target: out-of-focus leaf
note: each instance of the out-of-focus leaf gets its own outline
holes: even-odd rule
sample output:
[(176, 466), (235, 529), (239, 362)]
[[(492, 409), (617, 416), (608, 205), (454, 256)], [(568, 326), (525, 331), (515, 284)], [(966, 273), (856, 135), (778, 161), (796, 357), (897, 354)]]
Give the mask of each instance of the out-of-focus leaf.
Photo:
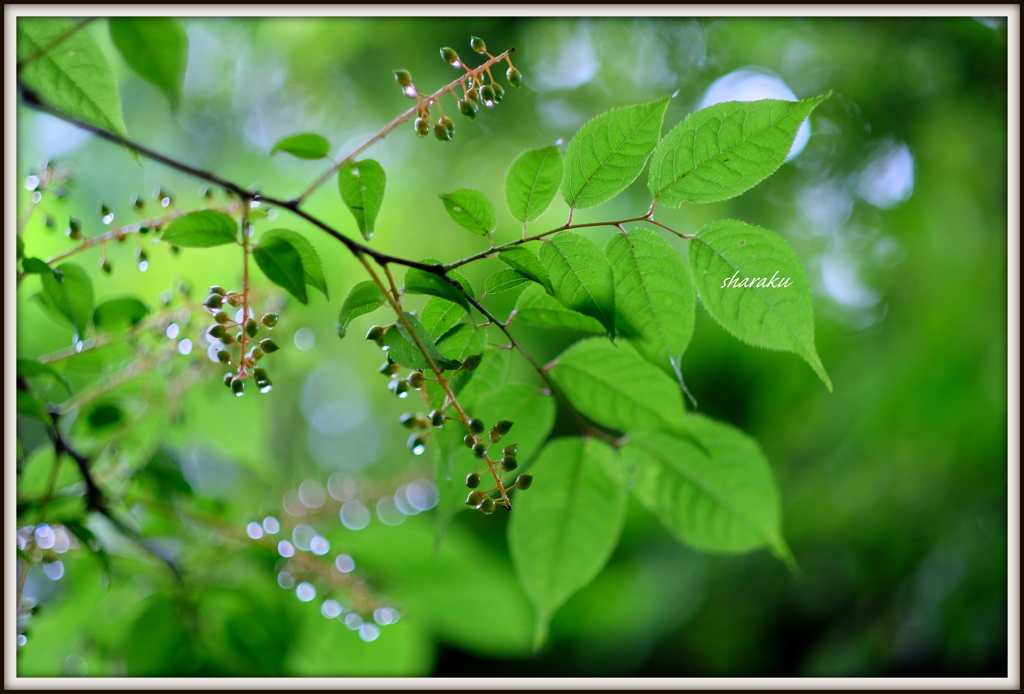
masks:
[(187, 34), (178, 21), (169, 17), (112, 17), (109, 21), (110, 34), (114, 44), (130, 67), (137, 73), (163, 92), (170, 103), (172, 110), (177, 110), (181, 97), (188, 60), (189, 47)]
[(79, 265), (72, 263), (64, 263), (56, 268), (54, 273), (41, 273), (44, 292), (53, 307), (75, 327), (80, 340), (85, 337), (92, 314), (94, 297), (92, 281), (87, 272)]
[(225, 213), (214, 210), (199, 210), (174, 219), (165, 229), (161, 236), (161, 240), (179, 247), (212, 247), (237, 242), (236, 234), (238, 226), (234, 219)]
[(106, 301), (98, 305), (93, 313), (93, 322), (97, 330), (109, 331), (123, 327), (135, 325), (145, 318), (150, 312), (149, 308), (139, 300), (133, 297), (125, 297)]
[(279, 151), (284, 151), (298, 158), (310, 160), (322, 159), (328, 155), (330, 149), (330, 145), (327, 139), (320, 135), (312, 133), (304, 133), (279, 139), (274, 145), (270, 153), (272, 155)]

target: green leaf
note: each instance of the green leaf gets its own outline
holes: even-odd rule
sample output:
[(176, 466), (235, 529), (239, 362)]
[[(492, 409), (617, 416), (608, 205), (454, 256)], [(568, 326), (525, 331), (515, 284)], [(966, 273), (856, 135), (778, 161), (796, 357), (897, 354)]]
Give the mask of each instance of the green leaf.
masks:
[(63, 520), (62, 525), (74, 535), (79, 541), (82, 547), (93, 553), (100, 562), (105, 574), (109, 579), (110, 570), (109, 558), (103, 546), (93, 532), (79, 520)]
[(677, 208), (684, 202), (704, 203), (725, 200), (739, 195), (774, 173), (786, 159), (799, 127), (815, 107), (830, 96), (830, 94), (798, 102), (766, 99), (752, 102), (728, 102), (716, 104), (691, 114), (665, 137), (652, 157), (648, 188), (658, 203)]
[(460, 321), (467, 312), (465, 305), (434, 296), (427, 301), (420, 313), (420, 320), (430, 337), (435, 340), (439, 338)]
[(52, 270), (46, 262), (38, 258), (31, 257), (29, 258), (23, 258), (22, 265), (24, 272), (32, 274), (52, 274)]
[(499, 252), (498, 258), (505, 263), (528, 278), (544, 287), (549, 293), (553, 294), (549, 275), (544, 266), (533, 252), (522, 246), (515, 246), (506, 250)]
[(70, 384), (64, 376), (46, 364), (41, 363), (37, 361), (29, 359), (18, 358), (16, 361), (16, 374), (18, 378), (29, 378), (41, 376), (48, 376), (54, 378), (62, 384), (69, 394), (73, 392)]
[(234, 219), (225, 213), (213, 210), (199, 210), (174, 219), (166, 228), (161, 236), (161, 240), (179, 247), (212, 247), (237, 242), (236, 234), (238, 226)]
[[(393, 361), (408, 368), (424, 370), (429, 370), (429, 364), (423, 354), (418, 348), (414, 339), (400, 320), (394, 327), (385, 331), (384, 342)], [(460, 366), (459, 362), (448, 359), (441, 354), (435, 344), (414, 314), (406, 312), (405, 314), (415, 333), (438, 368), (442, 370), (456, 369)]]
[(123, 297), (106, 301), (98, 305), (93, 313), (93, 322), (97, 330), (110, 331), (128, 325), (134, 325), (138, 323), (150, 313), (150, 309), (138, 299), (130, 297)]
[(540, 259), (550, 276), (555, 298), (566, 307), (597, 319), (610, 335), (614, 335), (615, 312), (613, 271), (604, 253), (589, 239), (573, 232), (562, 232), (541, 246)]
[(130, 67), (137, 73), (163, 92), (170, 103), (172, 110), (177, 110), (180, 100), (187, 67), (189, 47), (187, 34), (178, 21), (168, 17), (112, 17), (109, 21), (110, 34), (114, 44)]
[(552, 146), (525, 152), (514, 161), (506, 175), (505, 188), (505, 197), (508, 208), (514, 218), (523, 223), (535, 220), (548, 208), (559, 188), (563, 173), (562, 153), (558, 147)]
[(369, 159), (356, 162), (348, 162), (341, 167), (338, 174), (339, 189), (342, 199), (352, 214), (363, 237), (368, 240), (373, 236), (375, 220), (381, 208), (386, 186), (386, 175), (379, 162)]
[(44, 293), (52, 305), (76, 330), (80, 339), (84, 339), (92, 314), (94, 298), (92, 282), (87, 272), (75, 263), (64, 263), (56, 268), (54, 272), (41, 274)]
[(550, 442), (530, 469), (536, 480), (528, 492), (516, 494), (508, 531), (509, 547), (519, 580), (535, 608), (534, 648), (539, 648), (545, 641), (551, 616), (571, 595), (592, 581), (606, 564), (619, 540), (626, 512), (627, 494), (623, 486), (605, 474), (604, 466), (613, 464), (613, 450), (598, 439), (561, 438)]
[(515, 310), (515, 319), (520, 322), (538, 327), (576, 330), (584, 332), (601, 334), (605, 333), (605, 329), (597, 320), (578, 312), (567, 308), (552, 297), (546, 294), (540, 285), (530, 285), (518, 298)]
[(770, 466), (755, 441), (731, 426), (697, 415), (690, 415), (688, 425), (707, 450), (703, 452), (686, 440), (661, 432), (647, 432), (635, 434), (621, 450), (622, 460), (632, 479), (634, 495), (681, 540), (701, 550), (733, 553), (744, 552), (766, 545), (782, 556), (788, 555), (780, 532), (780, 501)]
[(310, 160), (322, 159), (328, 155), (330, 149), (330, 145), (327, 139), (320, 135), (312, 133), (307, 133), (290, 136), (280, 139), (274, 144), (270, 152), (271, 156), (280, 151), (286, 152), (298, 158)]
[(21, 236), (19, 234), (16, 238), (16, 259), (21, 260), (24, 256), (24, 242)]
[(480, 365), (473, 371), (460, 371), (451, 381), (451, 387), (458, 396), (460, 402), (464, 407), (473, 409), (479, 400), (500, 389), (507, 383), (511, 371), (512, 353), (510, 349), (504, 349), (490, 344), (483, 351)]
[[(416, 268), (409, 268), (406, 273), (404, 285), (406, 294), (424, 294), (439, 297), (460, 304), (468, 313), (470, 306), (465, 295), (451, 283), (439, 275)], [(426, 264), (437, 264), (432, 258), (421, 261)], [(465, 283), (459, 282), (465, 287)]]
[(693, 334), (695, 315), (695, 293), (681, 257), (667, 242), (654, 232), (639, 227), (626, 234), (614, 234), (604, 250), (612, 266), (615, 278), (616, 328), (642, 356), (677, 380), (681, 380), (680, 359)]
[(340, 338), (344, 338), (351, 323), (355, 318), (369, 313), (383, 306), (386, 302), (386, 298), (376, 283), (372, 281), (362, 281), (353, 286), (345, 300), (339, 314), (337, 332)]
[(41, 397), (34, 393), (18, 390), (16, 396), (16, 406), (17, 414), (37, 420), (46, 426), (51, 427), (53, 423), (48, 411), (45, 403)]
[(478, 355), (482, 353), (486, 345), (486, 335), (484, 331), (468, 323), (461, 323), (451, 329), (436, 342), (438, 351), (446, 358), (461, 363), (467, 357), (474, 354)]
[(804, 358), (831, 392), (832, 384), (816, 352), (810, 287), (799, 260), (784, 239), (770, 231), (733, 220), (720, 220), (703, 227), (689, 243), (688, 264), (697, 292), (708, 311), (723, 327), (740, 340), (754, 346), (792, 352)]
[(493, 204), (483, 193), (469, 189), (459, 189), (452, 193), (439, 195), (449, 215), (458, 225), (474, 234), (486, 235), (495, 230), (497, 222), (496, 214)]
[(571, 208), (586, 208), (596, 206), (616, 196), (638, 177), (658, 142), (665, 111), (669, 102), (667, 98), (659, 101), (615, 109), (592, 119), (579, 130), (570, 143), (566, 155), (565, 170), (561, 185), (562, 197)]
[(322, 292), (325, 298), (329, 298), (325, 275), (321, 261), (318, 254), (313, 246), (305, 237), (298, 233), (287, 229), (275, 229), (262, 233), (260, 244), (265, 244), (272, 239), (281, 238), (287, 241), (298, 251), (301, 258), (305, 276), (305, 282)]
[(530, 278), (515, 270), (509, 269), (504, 269), (490, 275), (485, 282), (485, 294), (494, 294), (508, 291), (531, 281)]
[(263, 241), (253, 249), (252, 254), (258, 266), (271, 281), (285, 289), (305, 305), (308, 301), (306, 290), (306, 277), (301, 254), (289, 241), (282, 237), (276, 237)]
[[(42, 18), (22, 17), (17, 19), (17, 61), (31, 60), (18, 70), (19, 82), (32, 91), (43, 101), (52, 105), (62, 112), (125, 138), (128, 134), (123, 120), (121, 103), (113, 73), (102, 51), (86, 30), (76, 30), (76, 23), (64, 18)], [(40, 54), (40, 49), (46, 49), (63, 36), (71, 34), (53, 48)]]
[(627, 344), (614, 345), (606, 340), (593, 338), (576, 343), (560, 355), (548, 373), (553, 382), (577, 410), (599, 424), (629, 434), (640, 431), (660, 430), (684, 434), (688, 432), (680, 388), (665, 373), (642, 358)]

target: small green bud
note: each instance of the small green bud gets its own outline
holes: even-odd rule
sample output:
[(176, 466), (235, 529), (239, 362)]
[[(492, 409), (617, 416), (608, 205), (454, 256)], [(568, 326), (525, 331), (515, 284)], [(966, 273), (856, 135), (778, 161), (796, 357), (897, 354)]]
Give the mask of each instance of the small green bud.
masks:
[(264, 351), (259, 347), (254, 347), (250, 352), (250, 357), (253, 361), (257, 361), (261, 359), (264, 355)]
[(449, 47), (442, 47), (440, 51), (442, 59), (449, 64), (458, 67), (462, 66), (456, 51)]
[(518, 467), (518, 463), (517, 459), (513, 456), (505, 456), (501, 461), (501, 465), (504, 470), (509, 472), (514, 471)]
[(204, 302), (205, 306), (210, 309), (220, 309), (224, 302), (223, 297), (217, 294), (211, 294)]
[(249, 338), (255, 338), (259, 328), (259, 325), (254, 319), (250, 318), (245, 323), (245, 332)]
[(442, 116), (439, 121), (439, 124), (447, 129), (451, 135), (455, 135), (455, 125), (451, 118), (447, 116)]
[(480, 475), (476, 473), (470, 473), (466, 478), (465, 483), (468, 488), (472, 489), (476, 489), (480, 484)]
[(430, 123), (428, 119), (419, 117), (414, 120), (414, 129), (417, 135), (421, 137), (425, 137), (429, 134), (430, 128)]
[(442, 427), (446, 420), (446, 416), (442, 411), (438, 410), (434, 410), (430, 412), (429, 416), (431, 423), (435, 427)]
[(181, 248), (178, 246), (171, 244), (170, 248), (172, 255), (177, 256), (179, 256), (181, 252)]
[(230, 372), (226, 374), (223, 379), (224, 386), (230, 387), (235, 377), (235, 374)]
[(399, 418), (399, 423), (406, 428), (412, 429), (415, 425), (415, 416), (411, 413), (403, 413)]
[(418, 390), (423, 387), (425, 379), (423, 373), (419, 371), (414, 371), (409, 375), (408, 380), (409, 386), (414, 389)]
[(481, 355), (477, 354), (475, 355), (471, 355), (464, 360), (460, 368), (464, 370), (474, 370), (479, 367), (482, 360)]
[(482, 460), (486, 455), (487, 449), (487, 444), (481, 442), (474, 445), (472, 449), (474, 456)]
[(206, 185), (201, 185), (198, 191), (199, 196), (205, 199), (209, 199), (213, 197), (214, 193), (210, 187)]
[(472, 419), (469, 424), (469, 428), (474, 434), (478, 434), (484, 431), (485, 426), (482, 420), (478, 419)]
[(217, 355), (218, 361), (225, 364), (229, 363), (230, 359), (230, 353), (226, 350), (218, 350)]
[(110, 209), (105, 203), (101, 203), (99, 207), (99, 213), (103, 220), (105, 224), (109, 224), (109, 220), (108, 222), (106, 218), (110, 217), (112, 222), (112, 214)]
[(141, 196), (137, 195), (133, 195), (130, 200), (130, 204), (137, 210), (141, 211), (145, 208), (145, 204)]
[(429, 429), (431, 423), (429, 418), (426, 416), (421, 414), (417, 414), (415, 418), (415, 424), (418, 428), (425, 429)]
[(514, 67), (510, 67), (506, 72), (506, 76), (511, 86), (520, 87), (522, 83), (522, 75), (520, 71)]
[(147, 261), (148, 256), (144, 250), (140, 248), (136, 252), (137, 262), (141, 264)]
[(516, 456), (518, 452), (518, 448), (517, 444), (510, 444), (505, 446), (502, 453), (506, 456)]
[(533, 476), (526, 474), (518, 477), (515, 484), (516, 488), (521, 490), (525, 490), (529, 488), (532, 484)]
[(503, 100), (505, 92), (501, 85), (495, 82), (491, 86), (493, 90), (494, 94), (493, 100), (495, 104), (499, 103)]
[(478, 508), (485, 515), (490, 515), (494, 512), (496, 505), (493, 499), (489, 497), (485, 497)]
[(477, 508), (483, 502), (486, 497), (483, 492), (478, 490), (472, 492), (469, 494), (465, 503), (473, 508)]
[(254, 378), (258, 384), (263, 383), (269, 383), (269, 379), (266, 372), (264, 368), (260, 367), (256, 367), (253, 371)]
[(423, 453), (425, 449), (426, 437), (421, 434), (412, 434), (407, 441), (407, 446), (415, 455), (419, 455)]
[(224, 326), (219, 324), (213, 326), (209, 329), (208, 334), (212, 337), (218, 339), (222, 338), (225, 334), (226, 330)]
[(278, 351), (279, 349), (278, 345), (271, 339), (267, 338), (260, 342), (260, 346), (265, 353), (268, 354)]
[(140, 224), (139, 227), (139, 233), (143, 235), (144, 235), (148, 234), (151, 230), (149, 226), (145, 224)]
[(365, 338), (367, 340), (380, 341), (383, 337), (384, 333), (384, 329), (380, 326), (374, 325), (368, 331)]
[(392, 382), (394, 387), (393, 389), (396, 396), (401, 396), (409, 392), (409, 386), (407, 382), (402, 380)]
[(226, 296), (227, 292), (224, 288), (220, 286), (215, 285), (208, 288), (211, 295), (212, 294), (216, 294), (222, 296)]
[(464, 438), (464, 443), (467, 448), (472, 448), (476, 445), (477, 441), (476, 437), (471, 434), (467, 434)]
[(242, 299), (241, 295), (237, 294), (230, 294), (227, 298), (227, 303), (233, 307), (239, 308), (242, 304)]
[(445, 127), (439, 124), (434, 126), (434, 133), (436, 138), (441, 141), (451, 141), (451, 132)]
[(229, 315), (226, 311), (220, 310), (214, 316), (215, 321), (218, 323), (223, 324), (227, 323), (230, 319)]
[(514, 423), (508, 420), (501, 420), (495, 424), (492, 428), (492, 430), (503, 436), (507, 434), (511, 429), (513, 427)]
[(471, 48), (476, 52), (480, 54), (486, 54), (487, 50), (485, 42), (481, 38), (477, 37), (471, 37)]
[(395, 70), (394, 73), (396, 80), (400, 86), (404, 87), (408, 86), (412, 84), (412, 80), (410, 72), (406, 70)]
[(226, 345), (230, 345), (236, 343), (236, 339), (231, 333), (225, 333), (221, 339), (220, 337), (222, 343)]
[(479, 91), (475, 88), (470, 88), (466, 93), (466, 99), (474, 103), (478, 108), (479, 104), (480, 96)]
[(399, 371), (401, 367), (397, 364), (391, 361), (387, 361), (380, 367), (379, 372), (384, 375), (389, 377), (395, 374)]
[(81, 238), (81, 222), (77, 218), (71, 217), (69, 220), (69, 225), (65, 233), (69, 237), (76, 240)]
[(263, 316), (260, 321), (260, 324), (264, 326), (270, 328), (274, 328), (277, 324), (280, 317), (276, 314), (268, 313)]
[(107, 258), (101, 258), (99, 265), (102, 271), (107, 274), (111, 274), (112, 270), (112, 266), (110, 262)]
[(492, 429), (489, 433), (489, 438), (492, 443), (496, 443), (500, 441), (501, 437), (502, 436)]
[(495, 93), (493, 88), (489, 85), (484, 85), (480, 90), (480, 96), (484, 102), (494, 102)]
[(465, 116), (471, 119), (475, 119), (478, 108), (474, 102), (468, 99), (464, 100), (458, 100), (459, 111)]
[(233, 393), (237, 396), (242, 396), (244, 389), (244, 379), (235, 377), (231, 382), (231, 388)]
[(56, 226), (56, 220), (50, 215), (46, 213), (44, 222), (46, 227), (51, 230)]

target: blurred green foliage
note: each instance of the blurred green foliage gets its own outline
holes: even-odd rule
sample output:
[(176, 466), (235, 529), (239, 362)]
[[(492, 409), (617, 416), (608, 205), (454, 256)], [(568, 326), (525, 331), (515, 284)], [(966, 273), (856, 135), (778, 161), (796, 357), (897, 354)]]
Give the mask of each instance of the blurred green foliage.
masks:
[[(1007, 630), (1007, 29), (996, 19), (247, 19), (183, 19), (191, 47), (181, 103), (175, 115), (161, 93), (119, 60), (101, 22), (86, 28), (110, 55), (132, 138), (197, 166), (285, 198), (299, 193), (325, 169), (321, 163), (267, 154), (279, 138), (304, 131), (324, 134), (341, 157), (410, 104), (394, 84), (392, 69), (407, 68), (426, 92), (454, 76), (436, 52), (449, 44), (469, 58), (468, 36), (484, 36), (493, 53), (514, 45), (525, 86), (471, 122), (460, 118), (451, 143), (420, 139), (405, 125), (369, 151), (387, 170), (388, 194), (377, 220), (374, 247), (406, 257), (450, 260), (479, 250), (479, 240), (454, 226), (436, 195), (468, 185), (502, 201), (505, 171), (520, 152), (569, 138), (584, 121), (609, 108), (672, 95), (665, 130), (695, 108), (715, 80), (745, 68), (771, 72), (801, 98), (835, 90), (811, 118), (813, 134), (802, 152), (770, 179), (736, 200), (660, 212), (659, 220), (688, 233), (717, 218), (735, 218), (780, 232), (804, 262), (815, 297), (816, 343), (836, 389), (829, 395), (800, 358), (742, 346), (698, 308), (694, 339), (682, 360), (683, 376), (702, 413), (738, 425), (759, 441), (775, 471), (783, 500), (783, 528), (801, 569), (793, 575), (766, 551), (732, 558), (702, 554), (680, 545), (643, 509), (631, 501), (622, 540), (605, 570), (555, 614), (547, 649), (531, 653), (532, 614), (510, 566), (503, 515), (460, 514), (438, 549), (428, 512), (392, 528), (375, 521), (357, 533), (327, 522), (321, 530), (335, 549), (351, 554), (370, 588), (401, 607), (403, 618), (370, 643), (277, 584), (276, 554), (223, 539), (268, 514), (284, 517), (281, 497), (307, 479), (325, 480), (340, 468), (384, 492), (429, 473), (429, 463), (409, 455), (395, 418), (403, 410), (376, 373), (381, 354), (358, 338), (339, 342), (333, 330), (341, 300), (363, 274), (345, 249), (312, 227), (292, 226), (312, 239), (326, 270), (332, 300), (311, 294), (308, 307), (289, 300), (274, 338), (283, 343), (271, 396), (228, 398), (215, 370), (169, 368), (162, 375), (198, 374), (200, 383), (178, 394), (171, 378), (139, 378), (73, 424), (72, 435), (86, 449), (117, 428), (116, 452), (101, 464), (109, 489), (150, 501), (124, 510), (132, 524), (186, 567), (183, 583), (98, 518), (91, 525), (105, 546), (110, 569), (84, 549), (64, 554), (64, 577), (53, 581), (34, 568), (26, 590), (39, 603), (18, 656), (18, 676), (81, 674), (83, 658), (88, 675), (570, 675), (753, 676), (1006, 675)], [(96, 211), (103, 200), (123, 223), (137, 221), (128, 198), (160, 186), (176, 192), (180, 210), (202, 207), (197, 182), (23, 107), (18, 110), (18, 174), (51, 157), (79, 173), (73, 195), (47, 208), (60, 230), (75, 216), (91, 236), (102, 227)], [(100, 274), (97, 254), (79, 256), (93, 273), (97, 302), (131, 293), (153, 299), (175, 283), (238, 285), (235, 247), (172, 253), (154, 245), (146, 273), (136, 270), (132, 245), (109, 244), (113, 275)], [(68, 346), (68, 333), (33, 298), (40, 280), (32, 275), (18, 288), (17, 356), (34, 357)], [(77, 389), (124, 357), (118, 344), (67, 360), (63, 373)], [(310, 199), (310, 210), (357, 238), (359, 232), (333, 185), (325, 185)], [(69, 245), (36, 214), (24, 232), (27, 256), (50, 257)], [(644, 175), (626, 193), (576, 221), (643, 214)], [(566, 345), (545, 331), (521, 326), (522, 339), (542, 364)], [(357, 424), (327, 432), (308, 420), (317, 407), (334, 403)], [(44, 440), (41, 427), (19, 419), (18, 440), (28, 462)], [(500, 209), (495, 242), (515, 239), (521, 228)], [(548, 229), (565, 221), (559, 200), (536, 224)], [(479, 290), (488, 271), (473, 265), (464, 272)], [(512, 308), (514, 296), (498, 295), (499, 316)], [(575, 432), (572, 422), (558, 419), (554, 436)], [(587, 234), (602, 246), (610, 229)]]

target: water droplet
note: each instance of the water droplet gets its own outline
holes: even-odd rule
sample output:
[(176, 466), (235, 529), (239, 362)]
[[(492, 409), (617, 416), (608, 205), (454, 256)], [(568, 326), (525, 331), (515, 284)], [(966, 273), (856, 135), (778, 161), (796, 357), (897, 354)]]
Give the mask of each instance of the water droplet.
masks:
[(295, 526), (292, 533), (292, 541), (297, 549), (304, 551), (309, 551), (313, 540), (317, 535), (316, 531), (312, 526), (305, 524), (300, 524)]
[(148, 261), (140, 261), (138, 264), (138, 269), (142, 272), (146, 272), (148, 269), (149, 265)]
[(17, 643), (18, 647), (26, 645), (27, 641), (27, 637), (23, 634), (19, 634), (17, 637)]
[(414, 85), (411, 84), (403, 88), (403, 91), (405, 95), (411, 98), (415, 98), (417, 95), (417, 91)]
[(328, 540), (320, 535), (313, 538), (310, 544), (310, 551), (317, 556), (322, 556), (326, 554), (330, 551), (330, 545)]
[(335, 563), (336, 568), (342, 573), (348, 573), (355, 569), (355, 563), (351, 556), (345, 554), (341, 554), (336, 558)]
[(50, 580), (57, 581), (64, 575), (64, 565), (60, 560), (48, 563), (44, 563), (43, 568), (44, 572)]
[(316, 590), (314, 586), (307, 582), (301, 582), (296, 588), (296, 595), (301, 602), (311, 602), (316, 596)]
[(370, 523), (370, 513), (366, 506), (356, 499), (343, 504), (339, 513), (342, 524), (347, 528), (351, 530), (359, 530), (364, 528)]
[(315, 334), (308, 328), (301, 328), (294, 334), (294, 342), (297, 348), (303, 351), (308, 351), (315, 345)]
[(165, 332), (166, 337), (170, 339), (176, 339), (180, 332), (179, 326), (175, 323), (171, 323), (167, 328)]
[[(425, 452), (426, 448), (425, 443), (419, 442), (411, 449), (413, 454), (417, 456), (421, 455)], [(399, 397), (405, 397), (404, 396)]]
[(264, 535), (262, 527), (259, 523), (254, 522), (250, 522), (247, 527), (246, 531), (248, 536), (255, 540), (259, 539)]
[(410, 483), (406, 491), (406, 497), (410, 505), (418, 511), (422, 512), (431, 509), (437, 504), (439, 496), (437, 488), (431, 481), (424, 479), (420, 479)]
[(416, 515), (419, 511), (409, 503), (407, 497), (408, 485), (403, 485), (396, 491), (393, 497), (395, 505), (400, 512), (405, 515), (408, 516)]
[(380, 498), (376, 506), (377, 515), (384, 524), (391, 526), (396, 526), (402, 523), (406, 519), (406, 515), (401, 512), (397, 507), (393, 495)]
[(102, 222), (107, 225), (111, 224), (114, 219), (114, 214), (110, 213), (102, 217)]
[(236, 397), (242, 397), (244, 393), (244, 391), (238, 391), (240, 392), (235, 392), (234, 395)]
[(42, 200), (42, 195), (40, 191), (34, 191), (31, 197), (33, 203), (38, 203)]
[(376, 625), (370, 624), (364, 624), (359, 629), (359, 637), (366, 642), (371, 642), (377, 639), (380, 635), (380, 630)]
[(169, 206), (170, 202), (170, 198), (168, 197), (162, 197), (160, 201), (161, 206), (165, 208)]
[(457, 69), (462, 67), (462, 65), (460, 61), (456, 60), (451, 63), (453, 67)]
[(250, 202), (250, 208), (257, 208), (259, 207), (261, 203), (255, 199)]
[(328, 491), (331, 497), (338, 501), (344, 502), (353, 498), (357, 490), (356, 482), (350, 477), (341, 473), (335, 473), (328, 479)]
[(182, 340), (178, 343), (178, 352), (182, 355), (186, 355), (190, 354), (193, 348), (193, 344), (191, 340), (186, 338)]
[(88, 671), (88, 665), (86, 660), (80, 655), (72, 653), (65, 658), (63, 663), (66, 672), (73, 677), (85, 677)]
[(364, 621), (360, 615), (354, 613), (350, 613), (345, 616), (344, 621), (345, 625), (354, 630), (358, 630), (364, 623)]
[(279, 521), (274, 516), (268, 516), (263, 520), (262, 527), (267, 534), (276, 534), (280, 529)]
[(453, 211), (457, 212), (461, 212), (462, 210), (463, 209), (459, 206), (454, 206), (453, 209)]
[(325, 601), (321, 607), (321, 612), (324, 617), (330, 619), (338, 617), (345, 609), (335, 600), (330, 599)]
[(36, 527), (34, 535), (37, 546), (43, 549), (48, 549), (52, 548), (55, 542), (56, 538), (55, 534), (50, 526), (46, 524), (41, 524)]
[(404, 399), (409, 396), (408, 395), (408, 391), (403, 392), (399, 393), (397, 397), (400, 399)]
[(391, 624), (394, 620), (392, 618), (392, 608), (382, 607), (376, 609), (374, 612), (374, 619), (379, 625), (383, 626)]
[(323, 506), (326, 500), (326, 494), (322, 485), (318, 482), (311, 479), (307, 479), (301, 483), (298, 492), (298, 496), (301, 503), (308, 508), (313, 509)]
[(295, 550), (292, 544), (286, 540), (283, 540), (278, 543), (278, 551), (281, 556), (287, 558), (294, 556)]
[(295, 581), (293, 576), (289, 572), (285, 571), (281, 571), (278, 575), (277, 579), (280, 586), (285, 589), (290, 589), (295, 586)]
[(31, 175), (25, 179), (25, 188), (28, 190), (33, 191), (39, 186), (40, 182), (39, 176)]
[(270, 392), (273, 388), (272, 384), (263, 384), (265, 385), (259, 386), (259, 392), (262, 393), (266, 393)]
[(491, 100), (484, 100), (484, 105), (489, 108), (493, 107), (495, 103)]

